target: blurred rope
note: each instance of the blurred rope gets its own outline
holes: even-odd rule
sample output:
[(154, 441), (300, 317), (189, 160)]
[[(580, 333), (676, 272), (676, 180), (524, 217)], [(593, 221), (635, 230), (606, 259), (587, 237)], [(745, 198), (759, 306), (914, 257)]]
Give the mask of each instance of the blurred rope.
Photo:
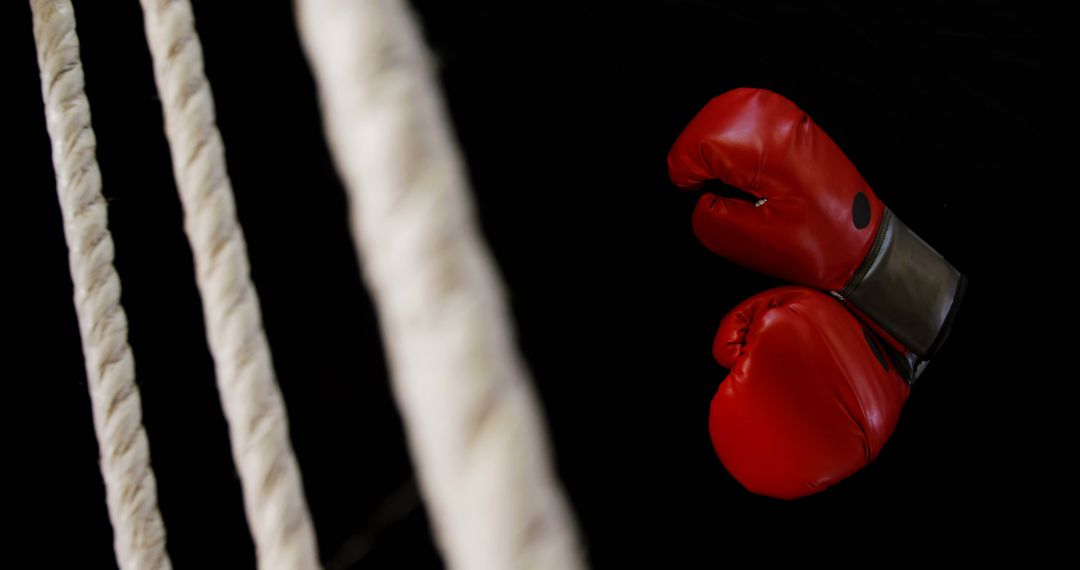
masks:
[(376, 303), (393, 382), (436, 540), (449, 567), (463, 569), (544, 568), (570, 570), (584, 566), (574, 521), (553, 471), (540, 407), (516, 348), (503, 288), (490, 255), (478, 231), (462, 161), (452, 137), (427, 50), (407, 6), (399, 0), (299, 0), (295, 3), (300, 34), (320, 95), (326, 137), (350, 201), (352, 230), (366, 281)]

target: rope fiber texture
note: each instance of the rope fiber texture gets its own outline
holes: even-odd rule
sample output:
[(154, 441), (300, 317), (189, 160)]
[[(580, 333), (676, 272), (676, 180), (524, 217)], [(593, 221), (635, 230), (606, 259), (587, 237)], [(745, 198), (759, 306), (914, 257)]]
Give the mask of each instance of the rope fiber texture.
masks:
[(146, 35), (152, 57), (157, 88), (161, 98), (175, 178), (185, 217), (185, 230), (194, 256), (197, 284), (202, 300), (208, 343), (213, 359), (222, 407), (228, 423), (234, 461), (240, 477), (246, 513), (260, 569), (305, 570), (319, 567), (316, 539), (304, 496), (300, 472), (289, 439), (286, 409), (274, 373), (255, 288), (251, 281), (245, 241), (237, 219), (232, 188), (227, 174), (222, 139), (216, 126), (212, 93), (204, 71), (201, 45), (195, 30), (192, 9), (189, 0), (140, 0), (144, 14)]
[(106, 203), (102, 194), (102, 178), (95, 154), (96, 144), (85, 87), (74, 13), (70, 0), (30, 0), (36, 50), (64, 233), (69, 253), (69, 269), (74, 288), (74, 302), (81, 339), (95, 431), (99, 447), (100, 467), (105, 486), (107, 508), (114, 535), (114, 550), (119, 568), (168, 570), (171, 566), (165, 547), (165, 530), (157, 504), (156, 483), (150, 463), (148, 440), (142, 423), (141, 400), (135, 381), (134, 357), (128, 342), (128, 321), (120, 301), (121, 283), (113, 265), (114, 245), (108, 227)]

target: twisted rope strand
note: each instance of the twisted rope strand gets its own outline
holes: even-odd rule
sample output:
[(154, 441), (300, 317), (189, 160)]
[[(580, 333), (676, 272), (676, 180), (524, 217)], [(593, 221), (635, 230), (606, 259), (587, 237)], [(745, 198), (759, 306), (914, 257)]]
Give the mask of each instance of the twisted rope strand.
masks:
[(156, 484), (149, 457), (149, 445), (142, 422), (140, 393), (135, 383), (134, 357), (127, 340), (127, 319), (120, 302), (120, 281), (113, 265), (114, 245), (107, 224), (107, 208), (101, 192), (102, 179), (95, 155), (96, 144), (85, 87), (73, 9), (68, 0), (31, 0), (33, 27), (48, 130), (74, 290), (74, 302), (79, 325), (108, 510), (114, 534), (114, 549), (119, 568), (168, 570), (171, 566), (165, 547), (165, 529), (157, 505)]
[(406, 6), (399, 0), (298, 0), (296, 4), (300, 35), (319, 90), (327, 140), (350, 199), (352, 231), (367, 282), (377, 306), (392, 375), (395, 397), (405, 420), (409, 442), (438, 542), (449, 567), (463, 569), (535, 568), (569, 570), (584, 566), (572, 516), (550, 465), (547, 437), (534, 393), (517, 351), (501, 284), (490, 255), (478, 231), (462, 162), (453, 140), (425, 46)]
[(234, 461), (240, 476), (247, 518), (256, 547), (260, 569), (311, 569), (320, 567), (314, 533), (304, 496), (300, 472), (289, 441), (286, 409), (275, 378), (256, 293), (250, 278), (244, 237), (236, 216), (233, 194), (226, 170), (223, 144), (217, 127), (210, 85), (204, 73), (201, 44), (194, 28), (194, 18), (189, 0), (141, 0), (158, 91), (161, 96), (174, 173), (185, 216), (185, 230), (194, 255), (197, 285), (202, 299), (209, 347), (214, 360), (220, 397), (229, 428)]

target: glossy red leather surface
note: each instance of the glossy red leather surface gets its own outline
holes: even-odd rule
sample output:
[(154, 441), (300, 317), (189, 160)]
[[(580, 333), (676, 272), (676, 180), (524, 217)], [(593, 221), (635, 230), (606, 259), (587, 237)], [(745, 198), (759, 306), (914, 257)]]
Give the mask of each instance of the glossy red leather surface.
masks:
[(747, 299), (722, 319), (712, 350), (718, 363), (730, 370), (712, 400), (709, 424), (714, 449), (729, 472), (751, 492), (779, 498), (792, 499), (816, 493), (844, 479), (874, 459), (892, 433), (910, 389), (888, 359), (879, 359), (869, 345), (864, 326), (832, 297), (804, 287), (790, 286), (769, 290)]
[[(694, 117), (675, 142), (668, 156), (669, 177), (682, 189), (699, 189), (706, 180), (718, 180), (767, 201), (757, 207), (752, 201), (703, 193), (692, 216), (695, 235), (712, 251), (746, 267), (790, 281), (824, 289), (839, 290), (846, 284), (870, 250), (885, 208), (850, 161), (825, 132), (791, 101), (768, 90), (739, 88), (715, 97)], [(866, 196), (870, 207), (869, 222), (860, 230), (853, 222), (853, 204), (859, 191)]]

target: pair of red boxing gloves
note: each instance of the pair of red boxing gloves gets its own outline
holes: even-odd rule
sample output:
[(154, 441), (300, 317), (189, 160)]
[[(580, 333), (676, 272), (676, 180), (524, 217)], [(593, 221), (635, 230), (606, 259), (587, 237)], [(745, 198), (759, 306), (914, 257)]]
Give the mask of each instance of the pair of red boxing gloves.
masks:
[(737, 190), (702, 194), (693, 213), (693, 232), (710, 250), (741, 265), (798, 284), (765, 291), (742, 302), (723, 318), (712, 349), (716, 362), (730, 370), (711, 403), (709, 427), (715, 451), (729, 472), (752, 493), (791, 499), (816, 493), (843, 479), (873, 460), (893, 431), (912, 384), (944, 342), (965, 288), (966, 278), (890, 212), (835, 143), (795, 103), (767, 90), (742, 88), (713, 98), (680, 134), (668, 156), (669, 175), (677, 187), (696, 190), (713, 179)]

